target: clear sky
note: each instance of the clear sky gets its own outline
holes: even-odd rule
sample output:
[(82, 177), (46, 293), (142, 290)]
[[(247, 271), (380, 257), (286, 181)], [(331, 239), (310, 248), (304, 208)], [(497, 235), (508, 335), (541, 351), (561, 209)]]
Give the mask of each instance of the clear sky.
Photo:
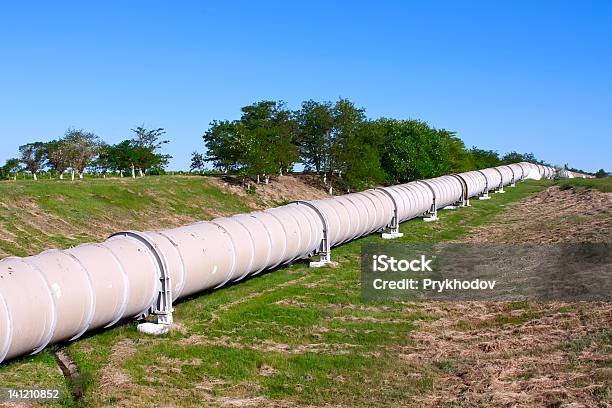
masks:
[(140, 124), (166, 128), (171, 142), (167, 149), (174, 157), (170, 169), (187, 169), (191, 151), (203, 149), (201, 136), (212, 119), (236, 119), (242, 106), (261, 99), (282, 99), (295, 109), (305, 99), (332, 100), (345, 96), (366, 109), (369, 117), (421, 118), (436, 127), (456, 130), (467, 145), (503, 151), (531, 152), (551, 164), (568, 164), (585, 170), (612, 169), (612, 1), (568, 1), (354, 1), (157, 1), (153, 0), (56, 2), (1, 2), (0, 13), (0, 161), (16, 155), (18, 145), (37, 140), (49, 140), (61, 136), (68, 127), (86, 128), (111, 143), (130, 137), (129, 129)]

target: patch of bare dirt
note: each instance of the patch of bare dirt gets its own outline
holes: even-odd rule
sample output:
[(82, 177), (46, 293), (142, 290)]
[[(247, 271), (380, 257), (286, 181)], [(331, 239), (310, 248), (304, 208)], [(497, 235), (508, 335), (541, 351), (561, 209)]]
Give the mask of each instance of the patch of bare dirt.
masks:
[(292, 175), (284, 175), (271, 180), (267, 185), (261, 180), (260, 184), (252, 184), (252, 188), (256, 192), (250, 195), (245, 188), (239, 183), (216, 177), (208, 177), (207, 182), (216, 187), (243, 197), (247, 200), (249, 206), (254, 209), (260, 209), (267, 208), (288, 202), (298, 200), (312, 200), (330, 197), (327, 193), (321, 189), (312, 185), (306, 178)]
[(301, 308), (306, 308), (310, 306), (305, 303), (292, 299), (281, 299), (283, 300), (276, 301), (275, 304), (282, 306), (287, 306)]
[(99, 394), (109, 394), (120, 398), (122, 389), (128, 389), (132, 387), (132, 381), (130, 376), (125, 370), (121, 368), (122, 363), (128, 358), (134, 355), (137, 349), (135, 343), (131, 340), (127, 339), (119, 342), (113, 347), (108, 364), (102, 369), (101, 374), (100, 386), (98, 387)]
[(251, 350), (268, 353), (280, 353), (290, 355), (309, 353), (332, 355), (342, 355), (355, 354), (354, 350), (361, 347), (358, 345), (347, 343), (336, 343), (332, 344), (326, 343), (312, 343), (292, 345), (273, 341), (272, 340), (250, 341), (247, 343), (240, 343), (237, 339), (233, 339), (228, 336), (223, 336), (214, 338), (204, 335), (194, 334), (189, 337), (178, 340), (178, 344), (182, 345), (215, 346), (219, 346), (247, 350)]
[(274, 376), (279, 371), (266, 364), (265, 364), (263, 365), (262, 365), (259, 371), (259, 374), (266, 377)]
[(221, 397), (216, 399), (216, 402), (220, 403), (222, 406), (245, 407), (249, 407), (258, 406), (256, 407), (270, 406), (271, 401), (265, 398), (261, 397), (244, 398), (226, 397)]

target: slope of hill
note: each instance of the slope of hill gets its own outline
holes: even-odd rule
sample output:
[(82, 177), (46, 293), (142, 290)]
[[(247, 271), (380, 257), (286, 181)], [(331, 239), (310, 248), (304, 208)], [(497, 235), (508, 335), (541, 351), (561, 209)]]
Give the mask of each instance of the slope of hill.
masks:
[(0, 182), (0, 258), (12, 255), (22, 256), (35, 254), (47, 248), (66, 247), (85, 242), (100, 241), (115, 232), (128, 229), (143, 230), (175, 227), (197, 221), (268, 207), (298, 198), (307, 199), (322, 198), (326, 193), (307, 184), (297, 177), (287, 176), (281, 177), (267, 186), (259, 185), (254, 194), (247, 194), (243, 189), (216, 178), (180, 176), (150, 177), (133, 180), (129, 178), (89, 179), (74, 182), (55, 180), (25, 180)]

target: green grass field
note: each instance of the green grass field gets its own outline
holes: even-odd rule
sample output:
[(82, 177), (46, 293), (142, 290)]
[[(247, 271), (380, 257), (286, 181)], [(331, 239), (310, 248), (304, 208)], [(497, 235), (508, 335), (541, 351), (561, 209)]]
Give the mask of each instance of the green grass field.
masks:
[[(332, 257), (340, 263), (337, 268), (309, 269), (305, 263), (299, 263), (178, 303), (175, 308), (176, 331), (160, 337), (148, 337), (137, 333), (135, 322), (128, 322), (109, 330), (92, 334), (73, 343), (54, 347), (35, 356), (26, 357), (0, 365), (0, 384), (4, 387), (58, 387), (64, 389), (67, 396), (61, 404), (65, 406), (78, 405), (69, 395), (73, 385), (58, 370), (52, 353), (54, 348), (62, 347), (78, 366), (85, 393), (78, 403), (90, 406), (118, 405), (129, 406), (148, 406), (152, 404), (193, 405), (252, 402), (267, 406), (270, 401), (301, 405), (402, 405), (420, 395), (435, 392), (437, 376), (453, 368), (449, 361), (430, 361), (423, 364), (412, 364), (402, 360), (403, 352), (412, 345), (408, 334), (417, 329), (414, 322), (438, 319), (437, 314), (415, 305), (398, 302), (360, 303), (359, 254), (362, 242), (383, 242), (377, 234), (334, 248)], [(99, 237), (87, 229), (93, 219), (106, 219), (107, 215), (131, 225), (130, 217), (143, 212), (131, 228), (149, 224), (147, 217), (168, 210), (187, 217), (206, 216), (200, 203), (227, 213), (244, 211), (245, 207), (237, 197), (204, 186), (200, 178), (151, 177), (137, 182), (93, 181), (76, 185), (53, 183), (0, 183), (3, 202), (20, 201), (27, 197), (45, 211), (71, 223), (82, 225), (83, 234), (65, 240), (60, 230), (56, 235), (39, 235), (41, 242), (34, 246), (21, 241), (0, 243), (5, 251), (21, 255), (35, 247), (50, 245), (65, 246)], [(394, 243), (435, 242), (457, 239), (468, 234), (471, 228), (488, 223), (509, 204), (542, 190), (553, 183), (548, 181), (528, 181), (484, 201), (473, 200), (472, 207), (453, 211), (441, 211), (438, 223), (425, 223), (418, 218), (402, 224), (401, 230), (405, 235)], [(0, 210), (1, 222), (11, 226), (10, 221), (21, 209)], [(499, 317), (483, 325), (520, 324), (521, 319)], [(32, 231), (26, 229), (19, 238), (27, 241)]]

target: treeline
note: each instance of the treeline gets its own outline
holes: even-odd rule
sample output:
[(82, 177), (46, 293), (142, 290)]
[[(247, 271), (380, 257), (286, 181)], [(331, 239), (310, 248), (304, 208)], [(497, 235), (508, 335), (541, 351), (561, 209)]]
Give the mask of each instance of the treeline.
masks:
[(166, 132), (163, 128), (149, 129), (140, 126), (132, 130), (134, 136), (117, 144), (111, 145), (106, 143), (93, 133), (84, 130), (68, 129), (63, 137), (49, 142), (35, 142), (26, 144), (19, 147), (19, 157), (10, 159), (0, 169), (0, 178), (15, 178), (18, 173), (29, 172), (35, 181), (40, 173), (49, 173), (57, 175), (61, 180), (68, 171), (73, 181), (77, 175), (82, 179), (86, 170), (98, 174), (114, 173), (122, 177), (128, 174), (134, 178), (138, 175), (162, 173), (171, 156), (160, 152), (162, 146), (169, 141), (161, 139)]
[(365, 111), (347, 99), (340, 99), (334, 103), (309, 100), (304, 102), (299, 110), (290, 111), (282, 101), (262, 101), (243, 107), (241, 117), (235, 120), (213, 121), (203, 136), (206, 154), (194, 152), (192, 156), (191, 170), (203, 170), (209, 162), (215, 169), (242, 176), (246, 180), (267, 181), (270, 176), (292, 171), (296, 163), (302, 163), (306, 171), (322, 174), (327, 183), (346, 190), (362, 189), (373, 185), (397, 183), (523, 161), (538, 162), (533, 155), (513, 152), (500, 156), (497, 152), (475, 148), (468, 149), (453, 131), (433, 128), (423, 121), (383, 118), (372, 120), (367, 118)]
[[(403, 120), (387, 118), (369, 119), (364, 109), (358, 107), (348, 99), (340, 99), (335, 102), (304, 101), (299, 110), (291, 110), (281, 101), (262, 101), (243, 107), (241, 117), (235, 120), (213, 121), (203, 136), (206, 153), (193, 152), (190, 171), (202, 171), (209, 168), (239, 176), (249, 188), (252, 181), (267, 183), (270, 177), (293, 171), (301, 163), (305, 171), (319, 174), (327, 186), (345, 191), (360, 190), (374, 185), (393, 184), (522, 161), (539, 162), (532, 154), (509, 153), (501, 156), (495, 151), (466, 147), (455, 132), (444, 129), (437, 129), (420, 120)], [(19, 147), (19, 157), (8, 160), (0, 169), (0, 178), (15, 178), (18, 173), (30, 173), (35, 180), (40, 173), (56, 175), (62, 180), (67, 172), (73, 180), (77, 177), (83, 178), (84, 172), (136, 177), (148, 174), (163, 174), (171, 156), (162, 153), (166, 133), (163, 128), (151, 129), (140, 126), (132, 130), (132, 137), (114, 145), (103, 142), (97, 135), (84, 130), (68, 129), (64, 136), (50, 142), (32, 142)]]

